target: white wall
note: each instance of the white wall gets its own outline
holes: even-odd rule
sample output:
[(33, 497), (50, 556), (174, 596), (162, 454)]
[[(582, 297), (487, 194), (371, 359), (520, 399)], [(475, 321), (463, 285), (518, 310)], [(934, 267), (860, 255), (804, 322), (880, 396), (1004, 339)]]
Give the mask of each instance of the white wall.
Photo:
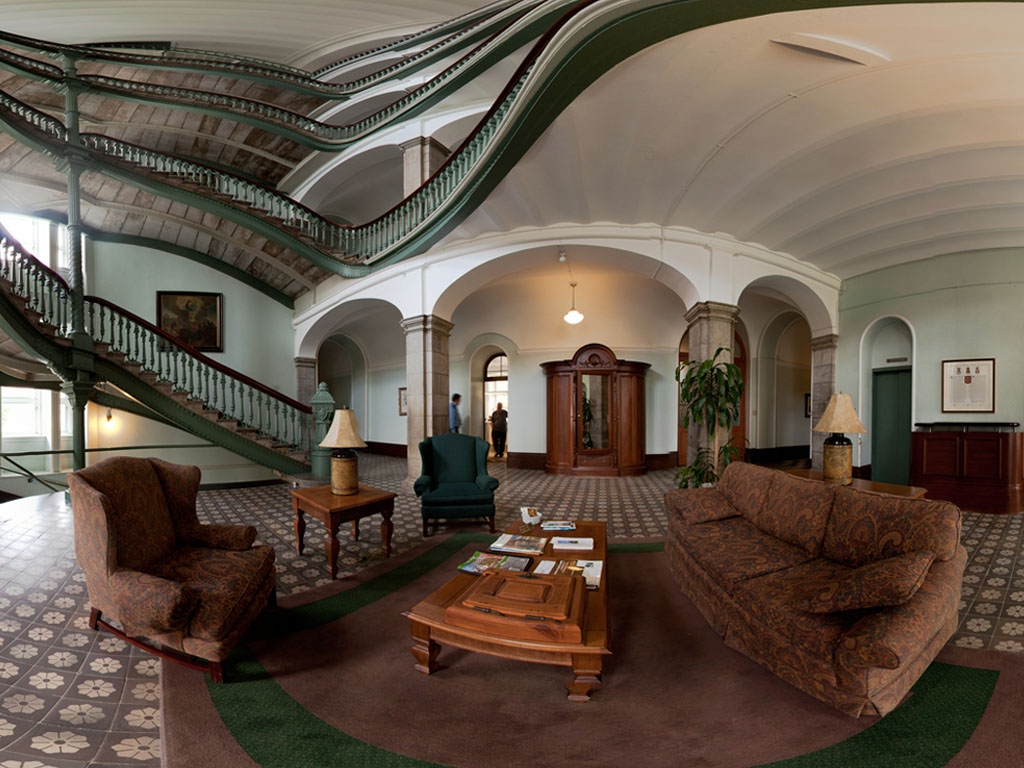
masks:
[(209, 357), (242, 373), (290, 397), (294, 397), (297, 383), (293, 355), (292, 310), (241, 282), (220, 272), (183, 258), (136, 246), (90, 242), (87, 263), (87, 293), (105, 298), (152, 323), (156, 323), (156, 291), (198, 291), (224, 294), (224, 352), (206, 353)]
[[(209, 357), (293, 398), (297, 384), (293, 356), (292, 311), (252, 288), (224, 274), (191, 261), (147, 248), (119, 244), (90, 242), (87, 252), (87, 293), (105, 298), (150, 322), (156, 321), (156, 292), (161, 290), (213, 292), (223, 294), (224, 328), (224, 353), (205, 353)], [(114, 409), (113, 422), (106, 422), (106, 409), (89, 404), (87, 447), (117, 449), (109, 452), (90, 453), (87, 460), (92, 463), (115, 453), (134, 455), (155, 455), (170, 461), (199, 465), (203, 471), (203, 483), (214, 483), (259, 480), (275, 477), (272, 472), (221, 448), (213, 447), (156, 450), (148, 449), (131, 450), (136, 445), (191, 445), (205, 442), (183, 431)]]
[[(910, 333), (913, 339), (913, 421), (1024, 421), (1024, 351), (1019, 342), (1024, 326), (1020, 307), (1024, 306), (1024, 250), (1003, 250), (969, 254), (954, 254), (883, 270), (846, 281), (840, 304), (840, 339), (838, 353), (838, 385), (853, 395), (860, 414), (870, 402), (870, 369), (891, 350), (906, 355)], [(941, 411), (941, 360), (977, 357), (996, 358), (996, 411), (991, 414), (950, 414)], [(904, 319), (908, 330), (902, 332), (902, 344), (898, 336), (878, 334), (879, 345), (870, 345), (866, 352), (861, 338), (877, 320), (892, 316)], [(870, 464), (870, 435), (865, 435), (855, 442), (854, 464)]]

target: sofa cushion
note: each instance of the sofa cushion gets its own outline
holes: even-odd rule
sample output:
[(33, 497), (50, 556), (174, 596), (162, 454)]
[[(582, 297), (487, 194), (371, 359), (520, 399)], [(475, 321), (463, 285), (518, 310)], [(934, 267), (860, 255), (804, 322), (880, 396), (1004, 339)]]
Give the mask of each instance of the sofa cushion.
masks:
[(235, 629), (241, 618), (250, 611), (255, 598), (274, 569), (275, 553), (271, 546), (259, 545), (243, 551), (216, 550), (205, 547), (181, 547), (154, 566), (154, 572), (163, 578), (186, 585), (198, 597), (189, 633), (192, 637), (215, 641), (219, 640)]
[(811, 579), (795, 586), (794, 593), (799, 608), (814, 613), (828, 613), (903, 604), (915, 594), (925, 579), (934, 558), (934, 553), (929, 551), (917, 551), (871, 563), (822, 579)]
[(422, 497), (422, 506), (440, 506), (484, 504), (493, 504), (493, 492), (481, 489), (475, 482), (448, 482), (440, 485), (435, 489), (426, 491)]
[(805, 653), (820, 658), (831, 659), (835, 647), (841, 637), (861, 616), (860, 612), (814, 614), (800, 609), (797, 605), (802, 584), (836, 578), (848, 570), (844, 566), (819, 558), (748, 580), (737, 586), (733, 595), (734, 601), (746, 618), (745, 623), (751, 627), (763, 627), (782, 637)]
[(820, 481), (802, 478), (779, 471), (771, 484), (764, 504), (756, 516), (749, 519), (760, 529), (789, 543), (800, 547), (816, 557), (820, 554), (826, 527), (831, 511), (837, 486)]
[(698, 524), (738, 516), (739, 512), (731, 505), (723, 492), (718, 488), (693, 488), (691, 489), (671, 489), (664, 494), (665, 506), (670, 518), (678, 517), (688, 524)]
[(759, 515), (774, 479), (780, 472), (744, 462), (733, 462), (726, 467), (718, 483), (718, 487), (726, 497), (732, 506), (744, 517), (752, 520)]
[(836, 492), (833, 510), (826, 527), (822, 556), (854, 568), (909, 552), (928, 550), (934, 552), (936, 560), (943, 561), (953, 557), (960, 540), (961, 517), (959, 508), (948, 502), (908, 498), (841, 487)]
[(690, 526), (686, 526), (685, 535), (680, 542), (684, 549), (710, 574), (721, 584), (731, 584), (793, 566), (812, 558), (806, 551), (775, 538), (763, 532), (742, 517), (734, 517), (725, 520)]

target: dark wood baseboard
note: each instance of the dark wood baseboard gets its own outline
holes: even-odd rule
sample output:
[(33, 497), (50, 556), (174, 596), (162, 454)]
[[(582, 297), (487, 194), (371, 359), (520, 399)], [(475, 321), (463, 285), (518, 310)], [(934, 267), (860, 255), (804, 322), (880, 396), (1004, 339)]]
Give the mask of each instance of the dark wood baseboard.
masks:
[(662, 454), (647, 454), (645, 458), (647, 470), (650, 471), (673, 469), (678, 468), (678, 453), (674, 451)]
[(506, 457), (506, 466), (509, 468), (535, 470), (545, 470), (546, 454), (541, 453), (509, 452)]
[(372, 441), (366, 441), (367, 446), (367, 450), (371, 453), (404, 459), (408, 457), (408, 447), (404, 444), (396, 444)]

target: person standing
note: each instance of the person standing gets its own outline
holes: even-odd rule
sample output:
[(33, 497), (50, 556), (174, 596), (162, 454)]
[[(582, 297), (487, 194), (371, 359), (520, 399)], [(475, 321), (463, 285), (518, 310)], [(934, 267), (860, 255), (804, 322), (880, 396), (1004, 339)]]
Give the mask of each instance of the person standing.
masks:
[(496, 409), (491, 415), (490, 420), (492, 427), (492, 437), (495, 454), (497, 458), (503, 457), (505, 450), (507, 435), (507, 421), (508, 411), (504, 410), (501, 402), (497, 402)]
[(449, 427), (451, 433), (459, 433), (462, 421), (460, 413), (458, 409), (458, 405), (461, 399), (461, 395), (455, 392), (452, 397), (449, 407)]

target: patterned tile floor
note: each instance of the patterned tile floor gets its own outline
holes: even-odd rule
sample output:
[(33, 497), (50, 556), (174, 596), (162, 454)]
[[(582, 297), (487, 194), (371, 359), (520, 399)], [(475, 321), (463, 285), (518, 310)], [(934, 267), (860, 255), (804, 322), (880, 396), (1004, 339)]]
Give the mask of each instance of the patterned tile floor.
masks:
[[(160, 764), (160, 664), (155, 658), (113, 637), (87, 629), (88, 608), (83, 575), (75, 563), (70, 509), (59, 494), (0, 505), (0, 768), (70, 768)], [(519, 505), (539, 506), (548, 516), (606, 520), (610, 538), (663, 537), (665, 529), (662, 495), (672, 484), (672, 471), (652, 472), (643, 477), (618, 479), (566, 478), (533, 471), (507, 469), (503, 461), (490, 462), (490, 472), (499, 479), (497, 525), (502, 528), (517, 517)], [(964, 647), (1024, 652), (1024, 567), (1017, 574), (1018, 559), (1024, 565), (1021, 517), (965, 513), (964, 542), (970, 555), (957, 634), (951, 642)], [(260, 541), (276, 547), (280, 594), (303, 591), (329, 580), (320, 523), (309, 520), (304, 555), (295, 554), (290, 496), (285, 484), (241, 489), (201, 491), (199, 501), (200, 518), (216, 522), (251, 522), (258, 528)], [(393, 551), (402, 552), (422, 542), (419, 506), (406, 481), (403, 460), (370, 455), (360, 457), (360, 478), (368, 483), (397, 492)], [(354, 573), (382, 559), (378, 525), (364, 520), (358, 543), (342, 535), (338, 576)]]

